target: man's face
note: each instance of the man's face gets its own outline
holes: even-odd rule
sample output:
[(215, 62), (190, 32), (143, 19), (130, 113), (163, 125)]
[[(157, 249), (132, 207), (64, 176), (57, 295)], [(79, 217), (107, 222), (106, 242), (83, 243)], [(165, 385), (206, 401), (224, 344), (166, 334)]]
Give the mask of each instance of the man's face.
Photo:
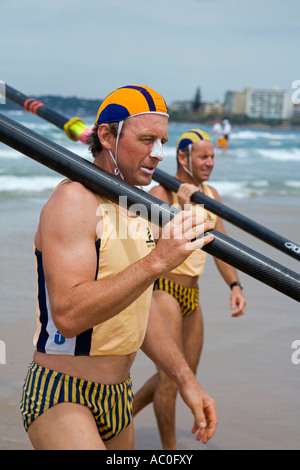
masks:
[(121, 137), (118, 144), (118, 165), (126, 181), (134, 185), (145, 186), (151, 184), (152, 176), (160, 159), (150, 156), (155, 141), (158, 140), (163, 144), (167, 142), (168, 138), (168, 117), (156, 114), (143, 114), (125, 120)]
[(194, 178), (196, 179), (198, 183), (201, 183), (208, 180), (210, 176), (214, 166), (214, 148), (212, 143), (208, 141), (198, 141), (193, 144), (191, 154), (192, 170)]

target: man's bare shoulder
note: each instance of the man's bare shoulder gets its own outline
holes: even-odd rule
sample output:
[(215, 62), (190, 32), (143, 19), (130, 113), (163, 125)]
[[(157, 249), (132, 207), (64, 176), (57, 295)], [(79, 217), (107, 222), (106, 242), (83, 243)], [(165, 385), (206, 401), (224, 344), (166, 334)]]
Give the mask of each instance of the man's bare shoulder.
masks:
[(171, 192), (161, 185), (157, 185), (152, 188), (151, 189), (149, 192), (151, 195), (161, 200), (170, 204), (171, 204), (172, 200)]
[(73, 239), (78, 232), (78, 234), (82, 233), (91, 234), (91, 238), (95, 236), (95, 229), (97, 221), (97, 212), (98, 202), (94, 194), (91, 192), (80, 183), (71, 181), (67, 182), (55, 189), (48, 201), (43, 208), (41, 212), (37, 235), (43, 234), (52, 237), (58, 236), (63, 237), (67, 234), (72, 234)]
[(214, 199), (218, 200), (219, 201), (221, 200), (220, 196), (217, 190), (217, 189), (210, 185), (206, 185), (211, 191), (214, 197)]
[(49, 211), (56, 210), (60, 212), (67, 208), (73, 212), (73, 210), (79, 211), (91, 208), (91, 209), (98, 204), (95, 195), (79, 182), (71, 181), (66, 181), (65, 183), (55, 189), (51, 195), (48, 201), (44, 206), (43, 211)]

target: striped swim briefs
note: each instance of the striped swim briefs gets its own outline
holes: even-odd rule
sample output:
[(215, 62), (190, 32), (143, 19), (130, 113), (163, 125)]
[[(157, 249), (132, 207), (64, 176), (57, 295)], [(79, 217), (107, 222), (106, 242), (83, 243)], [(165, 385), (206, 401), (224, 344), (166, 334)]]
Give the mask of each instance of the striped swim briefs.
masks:
[(51, 407), (59, 403), (67, 402), (80, 404), (86, 406), (91, 410), (97, 425), (100, 436), (104, 442), (113, 439), (124, 429), (129, 425), (132, 420), (132, 409), (133, 393), (132, 384), (130, 376), (122, 383), (114, 385), (105, 385), (72, 377), (62, 373), (47, 369), (33, 362), (29, 365), (27, 375), (24, 383), (21, 404), (20, 406), (23, 419), (23, 422), (26, 432), (33, 421)]
[(166, 292), (173, 296), (178, 302), (180, 306), (182, 313), (182, 317), (188, 317), (196, 308), (199, 304), (199, 291), (198, 287), (186, 287), (178, 284), (174, 282), (163, 278), (158, 278), (154, 283), (154, 290), (161, 290)]

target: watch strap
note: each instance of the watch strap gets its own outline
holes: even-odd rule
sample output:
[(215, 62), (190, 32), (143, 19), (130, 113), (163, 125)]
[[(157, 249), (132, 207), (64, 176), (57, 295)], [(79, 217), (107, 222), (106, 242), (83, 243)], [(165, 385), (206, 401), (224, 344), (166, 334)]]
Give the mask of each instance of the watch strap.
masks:
[(231, 291), (234, 286), (239, 286), (242, 290), (243, 288), (242, 284), (238, 281), (235, 281), (237, 282), (232, 282), (234, 283), (230, 284), (230, 287)]

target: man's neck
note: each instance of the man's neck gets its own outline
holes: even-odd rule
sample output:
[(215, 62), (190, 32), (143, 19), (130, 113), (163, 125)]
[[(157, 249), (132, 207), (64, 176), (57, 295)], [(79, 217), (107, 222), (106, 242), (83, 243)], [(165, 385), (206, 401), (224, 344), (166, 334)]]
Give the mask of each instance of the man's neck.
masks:
[(193, 184), (197, 186), (198, 186), (202, 183), (197, 182), (195, 178), (190, 175), (189, 175), (182, 167), (178, 168), (176, 175), (174, 176), (183, 183)]

